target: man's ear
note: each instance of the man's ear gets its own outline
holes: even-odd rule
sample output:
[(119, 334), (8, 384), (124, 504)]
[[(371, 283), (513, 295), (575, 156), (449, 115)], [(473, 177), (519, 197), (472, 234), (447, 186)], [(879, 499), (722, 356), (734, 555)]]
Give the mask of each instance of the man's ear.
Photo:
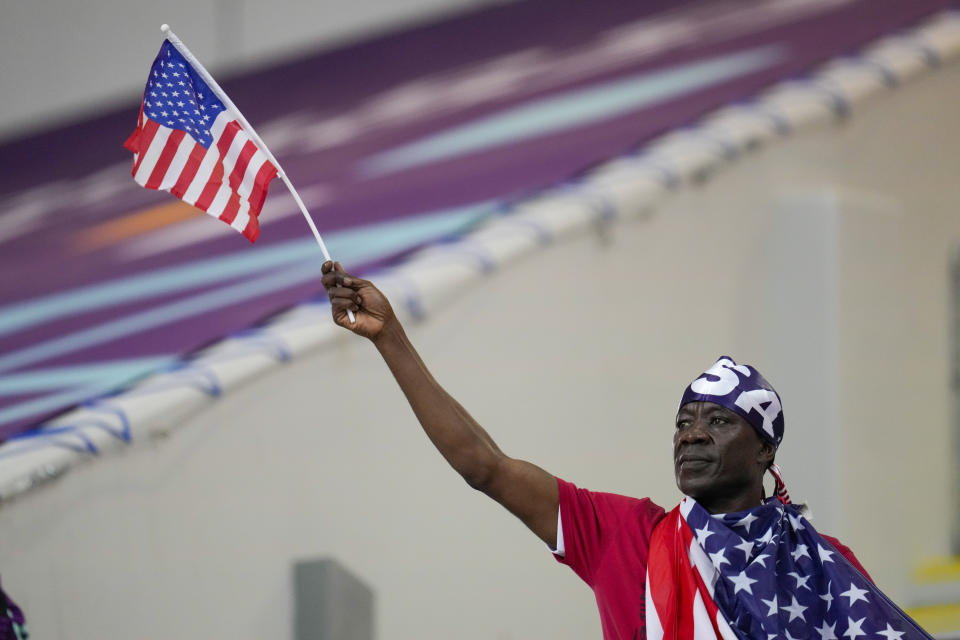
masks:
[(773, 444), (765, 440), (762, 440), (762, 445), (758, 455), (758, 462), (761, 462), (764, 469), (774, 462), (775, 459), (776, 449)]

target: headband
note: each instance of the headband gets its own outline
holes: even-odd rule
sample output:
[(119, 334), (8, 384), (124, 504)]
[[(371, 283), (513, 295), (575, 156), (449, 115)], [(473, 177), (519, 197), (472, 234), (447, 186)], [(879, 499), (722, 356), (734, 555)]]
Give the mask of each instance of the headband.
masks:
[(711, 402), (722, 406), (742, 416), (757, 432), (761, 438), (778, 447), (784, 435), (784, 419), (779, 395), (761, 374), (754, 368), (748, 365), (739, 365), (727, 356), (721, 356), (714, 365), (691, 383), (684, 392), (679, 407), (692, 402)]

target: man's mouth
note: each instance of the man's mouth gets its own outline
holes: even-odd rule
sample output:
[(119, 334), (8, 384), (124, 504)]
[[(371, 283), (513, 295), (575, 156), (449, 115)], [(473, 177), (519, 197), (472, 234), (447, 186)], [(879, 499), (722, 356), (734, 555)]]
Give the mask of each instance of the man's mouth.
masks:
[(681, 454), (676, 460), (677, 469), (694, 468), (704, 466), (712, 461), (705, 456), (694, 454)]

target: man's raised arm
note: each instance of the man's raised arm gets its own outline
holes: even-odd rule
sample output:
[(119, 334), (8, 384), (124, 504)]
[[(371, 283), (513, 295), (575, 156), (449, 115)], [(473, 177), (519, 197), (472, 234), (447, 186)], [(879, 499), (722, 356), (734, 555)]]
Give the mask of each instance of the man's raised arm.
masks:
[[(552, 547), (556, 544), (558, 499), (557, 481), (551, 474), (533, 464), (506, 456), (487, 433), (452, 396), (436, 382), (410, 342), (387, 299), (371, 282), (347, 275), (337, 263), (326, 262), (323, 266), (323, 282), (331, 301), (333, 317), (336, 323), (373, 342), (391, 371), (428, 437), (452, 467), (473, 487), (494, 499), (523, 521), (538, 537)], [(357, 315), (355, 324), (348, 321), (348, 310)]]

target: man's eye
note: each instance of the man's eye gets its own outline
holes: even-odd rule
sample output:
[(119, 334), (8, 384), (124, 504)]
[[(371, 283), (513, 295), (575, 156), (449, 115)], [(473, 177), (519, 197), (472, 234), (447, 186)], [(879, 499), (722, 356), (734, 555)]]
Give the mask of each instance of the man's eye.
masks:
[(679, 421), (677, 421), (676, 425), (676, 429), (681, 429), (685, 427), (689, 424), (689, 421), (683, 420)]
[(725, 417), (719, 416), (714, 416), (711, 420), (711, 424), (726, 424), (728, 421)]

